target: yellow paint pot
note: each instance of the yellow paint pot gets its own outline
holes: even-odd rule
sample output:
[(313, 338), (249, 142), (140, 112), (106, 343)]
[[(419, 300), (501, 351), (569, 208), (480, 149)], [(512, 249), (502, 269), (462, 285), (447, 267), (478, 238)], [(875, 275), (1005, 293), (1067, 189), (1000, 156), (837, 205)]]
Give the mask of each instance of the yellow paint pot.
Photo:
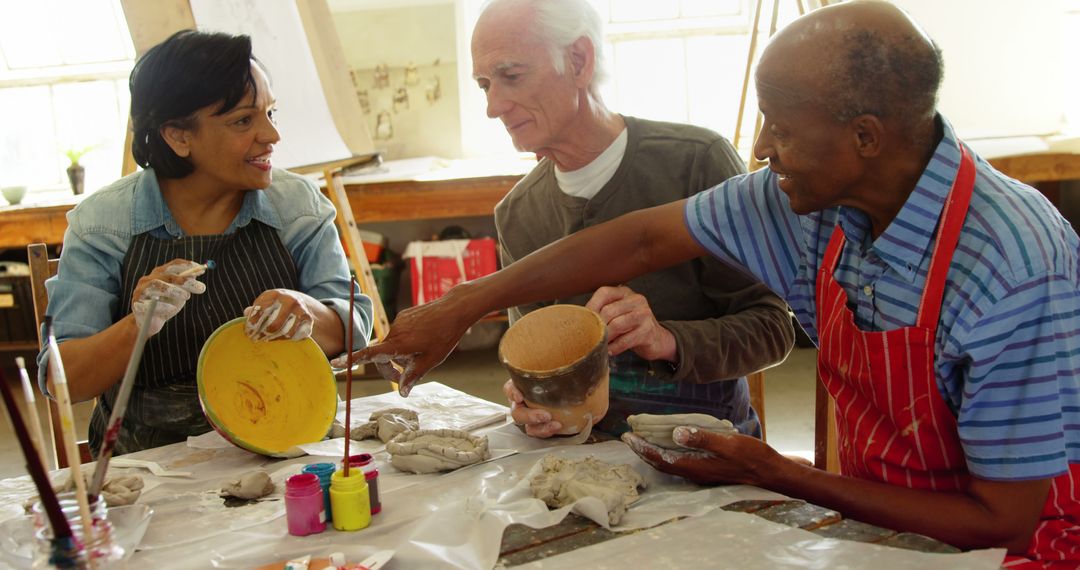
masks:
[(254, 342), (244, 334), (244, 318), (237, 318), (219, 327), (204, 344), (198, 361), (197, 382), (201, 406), (211, 426), (233, 444), (256, 453), (273, 456), (281, 455), (294, 446), (322, 440), (329, 431), (337, 409), (336, 383), (328, 361), (314, 340)]

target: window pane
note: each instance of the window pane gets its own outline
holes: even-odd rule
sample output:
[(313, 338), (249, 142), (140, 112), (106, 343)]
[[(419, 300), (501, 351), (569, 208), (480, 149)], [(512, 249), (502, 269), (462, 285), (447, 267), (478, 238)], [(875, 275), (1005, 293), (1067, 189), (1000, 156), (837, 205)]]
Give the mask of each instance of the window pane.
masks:
[(44, 86), (0, 89), (0, 123), (6, 127), (0, 130), (0, 185), (23, 184), (34, 187), (60, 184), (62, 171), (60, 157), (55, 141), (53, 118), (49, 88)]
[(0, 48), (10, 69), (20, 69), (51, 66), (60, 64), (61, 60), (54, 34), (46, 25), (50, 20), (50, 8), (46, 2), (32, 2), (11, 0), (2, 4), (0, 15)]
[(682, 16), (687, 18), (694, 17), (709, 17), (738, 15), (742, 12), (743, 4), (743, 0), (682, 0)]
[(53, 94), (57, 125), (57, 141), (62, 146), (60, 150), (94, 148), (79, 160), (86, 170), (85, 184), (87, 191), (92, 191), (119, 177), (121, 167), (119, 149), (124, 140), (126, 125), (126, 109), (122, 115), (119, 107), (117, 89), (121, 82), (110, 80), (56, 85), (53, 89)]
[[(730, 140), (733, 138), (738, 107), (745, 69), (748, 40), (747, 36), (728, 35), (690, 38), (687, 42), (687, 66), (690, 122), (713, 129)], [(753, 117), (757, 110), (756, 101), (750, 91), (743, 116)], [(749, 122), (749, 127), (743, 127), (742, 136), (749, 138), (752, 133), (753, 123)]]
[(661, 19), (673, 19), (679, 17), (679, 7), (678, 2), (649, 0), (611, 0), (611, 22), (628, 22)]
[(0, 4), (0, 48), (10, 69), (25, 69), (60, 65), (115, 61), (131, 59), (133, 55), (130, 38), (116, 0), (40, 0), (31, 2), (10, 0)]
[(130, 57), (129, 53), (130, 38), (126, 26), (122, 24), (116, 12), (117, 6), (113, 0), (52, 0), (54, 12), (64, 14), (64, 18), (51, 18), (44, 23), (53, 41), (58, 43), (65, 64), (73, 64), (124, 60)]
[(684, 41), (679, 39), (625, 41), (615, 44), (614, 56), (617, 99), (613, 107), (619, 112), (650, 119), (679, 122), (687, 122), (687, 89)]

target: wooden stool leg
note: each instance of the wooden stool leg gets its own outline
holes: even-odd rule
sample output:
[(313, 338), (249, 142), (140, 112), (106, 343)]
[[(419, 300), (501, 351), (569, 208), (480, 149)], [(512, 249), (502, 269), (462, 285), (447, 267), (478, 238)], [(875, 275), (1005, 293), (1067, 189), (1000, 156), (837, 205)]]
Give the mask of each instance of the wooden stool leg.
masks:
[(764, 391), (764, 381), (765, 377), (764, 372), (760, 371), (747, 375), (750, 401), (751, 405), (757, 413), (761, 426), (761, 431), (762, 441), (766, 441), (766, 421), (764, 400), (765, 396)]

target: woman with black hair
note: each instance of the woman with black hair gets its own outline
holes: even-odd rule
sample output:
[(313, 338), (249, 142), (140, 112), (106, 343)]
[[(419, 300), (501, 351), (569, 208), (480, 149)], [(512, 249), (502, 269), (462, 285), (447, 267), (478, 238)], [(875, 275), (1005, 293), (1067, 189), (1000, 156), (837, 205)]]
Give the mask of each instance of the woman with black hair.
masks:
[[(347, 310), (351, 279), (333, 221), (336, 210), (310, 180), (272, 167), (272, 149), (280, 139), (273, 117), (275, 103), (265, 70), (252, 54), (250, 37), (182, 31), (148, 51), (137, 63), (130, 76), (133, 157), (143, 169), (92, 194), (70, 212), (57, 276), (46, 282), (51, 315), (74, 402), (98, 397), (90, 427), (90, 445), (97, 453), (142, 316), (153, 296), (159, 299), (115, 453), (125, 453), (176, 442), (210, 430), (199, 405), (195, 377), (198, 354), (206, 340), (219, 325), (242, 315), (247, 317), (246, 330), (251, 338), (278, 341), (312, 338), (328, 356), (345, 352), (345, 325), (351, 318), (356, 331), (353, 350), (364, 346), (371, 329), (371, 302), (359, 295), (353, 315)], [(47, 352), (38, 354), (39, 381), (46, 388)]]

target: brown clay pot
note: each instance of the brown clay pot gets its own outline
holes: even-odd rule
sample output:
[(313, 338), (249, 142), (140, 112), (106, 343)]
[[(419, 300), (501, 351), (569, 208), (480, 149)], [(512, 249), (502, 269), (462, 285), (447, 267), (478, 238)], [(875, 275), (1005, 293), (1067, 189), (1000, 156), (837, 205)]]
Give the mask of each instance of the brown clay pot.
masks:
[(606, 327), (600, 316), (585, 307), (574, 305), (554, 305), (531, 312), (516, 322), (504, 335), (499, 346), (499, 359), (508, 370), (514, 385), (521, 391), (529, 407), (548, 410), (563, 426), (559, 434), (568, 435), (580, 432), (586, 427), (587, 415), (591, 415), (593, 425), (597, 423), (608, 411), (609, 379)]

